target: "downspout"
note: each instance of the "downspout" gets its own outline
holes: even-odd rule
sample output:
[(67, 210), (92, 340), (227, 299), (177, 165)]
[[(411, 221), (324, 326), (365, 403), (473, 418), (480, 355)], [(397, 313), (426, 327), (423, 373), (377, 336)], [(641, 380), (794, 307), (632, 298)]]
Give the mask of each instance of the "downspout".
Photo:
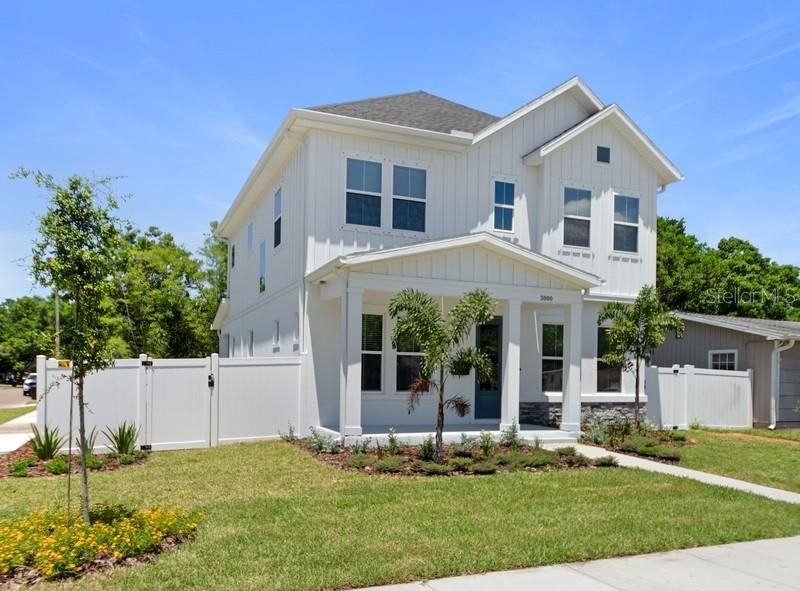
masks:
[(796, 342), (794, 338), (787, 340), (778, 340), (774, 342), (774, 348), (771, 354), (771, 423), (767, 429), (774, 430), (778, 421), (778, 413), (780, 393), (780, 376), (781, 354), (782, 352), (792, 348)]

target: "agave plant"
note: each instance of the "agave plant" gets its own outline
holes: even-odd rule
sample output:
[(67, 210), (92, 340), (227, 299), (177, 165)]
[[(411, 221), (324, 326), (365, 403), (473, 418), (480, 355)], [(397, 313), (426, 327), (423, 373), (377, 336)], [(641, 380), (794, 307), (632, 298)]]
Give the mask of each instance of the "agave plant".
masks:
[(107, 427), (104, 433), (108, 440), (111, 451), (121, 456), (128, 455), (132, 455), (135, 451), (136, 443), (138, 435), (138, 428), (132, 423), (128, 424), (126, 420), (114, 429)]
[(45, 425), (44, 430), (40, 432), (36, 426), (33, 427), (33, 437), (31, 441), (31, 445), (34, 453), (39, 460), (44, 461), (53, 459), (58, 453), (63, 446), (66, 440), (65, 436), (60, 435), (57, 427), (51, 428)]

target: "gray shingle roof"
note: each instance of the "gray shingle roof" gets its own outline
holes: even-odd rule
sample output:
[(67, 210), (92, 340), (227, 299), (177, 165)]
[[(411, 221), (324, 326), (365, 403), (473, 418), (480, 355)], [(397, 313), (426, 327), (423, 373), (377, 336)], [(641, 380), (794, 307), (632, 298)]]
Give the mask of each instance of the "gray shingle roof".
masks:
[(750, 318), (704, 314), (680, 312), (676, 314), (682, 319), (725, 328), (762, 336), (771, 339), (800, 339), (800, 322)]
[(454, 130), (471, 133), (476, 133), (500, 119), (496, 116), (474, 109), (422, 91), (385, 96), (349, 102), (324, 105), (306, 108), (310, 110), (334, 114), (444, 133), (449, 133)]

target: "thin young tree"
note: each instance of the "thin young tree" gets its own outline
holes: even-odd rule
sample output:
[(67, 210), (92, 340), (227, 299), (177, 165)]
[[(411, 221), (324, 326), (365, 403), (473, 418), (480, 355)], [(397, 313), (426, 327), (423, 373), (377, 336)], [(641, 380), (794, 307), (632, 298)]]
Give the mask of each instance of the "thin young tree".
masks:
[(84, 520), (90, 523), (85, 409), (84, 386), (87, 375), (110, 366), (112, 362), (106, 348), (110, 328), (103, 318), (115, 286), (114, 275), (119, 266), (120, 248), (120, 234), (118, 221), (113, 214), (118, 204), (110, 189), (111, 179), (107, 178), (92, 181), (79, 176), (70, 176), (64, 185), (57, 183), (52, 176), (38, 171), (21, 169), (10, 176), (14, 178), (31, 178), (36, 185), (50, 193), (50, 201), (46, 211), (39, 221), (39, 236), (33, 247), (32, 273), (38, 284), (48, 288), (58, 288), (62, 298), (71, 302), (73, 321), (62, 333), (61, 353), (72, 361), (72, 380), (76, 394), (79, 424), (78, 442), (81, 472), (81, 506)]
[(635, 372), (635, 399), (634, 406), (636, 427), (640, 427), (640, 400), (641, 370), (642, 363), (649, 363), (655, 351), (664, 341), (668, 330), (673, 330), (678, 336), (682, 335), (684, 328), (682, 320), (668, 311), (659, 300), (656, 290), (653, 286), (644, 286), (632, 304), (624, 304), (617, 302), (605, 304), (598, 315), (598, 325), (609, 322), (608, 335), (610, 350), (601, 360), (610, 365), (623, 368), (627, 372)]
[(471, 404), (461, 395), (448, 396), (446, 389), (448, 378), (454, 375), (465, 375), (474, 369), (479, 380), (491, 379), (494, 369), (490, 358), (474, 346), (466, 346), (465, 341), (475, 326), (491, 321), (495, 310), (495, 301), (483, 290), (475, 290), (464, 295), (458, 303), (446, 314), (434, 299), (421, 291), (406, 289), (394, 296), (389, 302), (389, 315), (396, 320), (392, 336), (393, 347), (397, 348), (398, 343), (413, 343), (421, 349), (420, 376), (411, 384), (408, 394), (408, 408), (411, 413), (420, 402), (422, 396), (432, 390), (438, 395), (434, 460), (440, 463), (443, 459), (443, 434), (445, 409), (451, 410), (460, 416), (466, 416)]

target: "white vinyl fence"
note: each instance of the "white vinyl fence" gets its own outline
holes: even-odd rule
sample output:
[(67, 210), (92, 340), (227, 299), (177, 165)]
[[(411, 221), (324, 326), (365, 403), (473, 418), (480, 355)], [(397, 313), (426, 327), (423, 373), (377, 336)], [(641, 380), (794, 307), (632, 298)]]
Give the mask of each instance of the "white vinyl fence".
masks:
[(670, 368), (650, 367), (646, 369), (647, 418), (651, 423), (664, 428), (686, 428), (694, 421), (704, 426), (720, 428), (752, 428), (752, 370), (742, 371), (730, 371), (703, 369), (688, 365), (681, 367), (676, 365)]
[[(274, 438), (290, 424), (299, 425), (301, 361), (299, 357), (285, 357), (238, 359), (220, 358), (215, 354), (207, 358), (191, 359), (152, 359), (144, 355), (136, 359), (118, 359), (111, 368), (87, 376), (85, 387), (87, 431), (97, 428), (97, 451), (106, 449), (107, 438), (101, 433), (126, 421), (138, 427), (138, 443), (143, 449), (164, 450), (208, 447), (226, 443)], [(58, 361), (40, 356), (37, 361), (39, 403), (37, 416), (39, 429), (57, 427), (62, 435), (68, 433), (71, 395), (70, 367), (60, 367)], [(78, 432), (77, 406), (73, 397), (73, 442)]]

